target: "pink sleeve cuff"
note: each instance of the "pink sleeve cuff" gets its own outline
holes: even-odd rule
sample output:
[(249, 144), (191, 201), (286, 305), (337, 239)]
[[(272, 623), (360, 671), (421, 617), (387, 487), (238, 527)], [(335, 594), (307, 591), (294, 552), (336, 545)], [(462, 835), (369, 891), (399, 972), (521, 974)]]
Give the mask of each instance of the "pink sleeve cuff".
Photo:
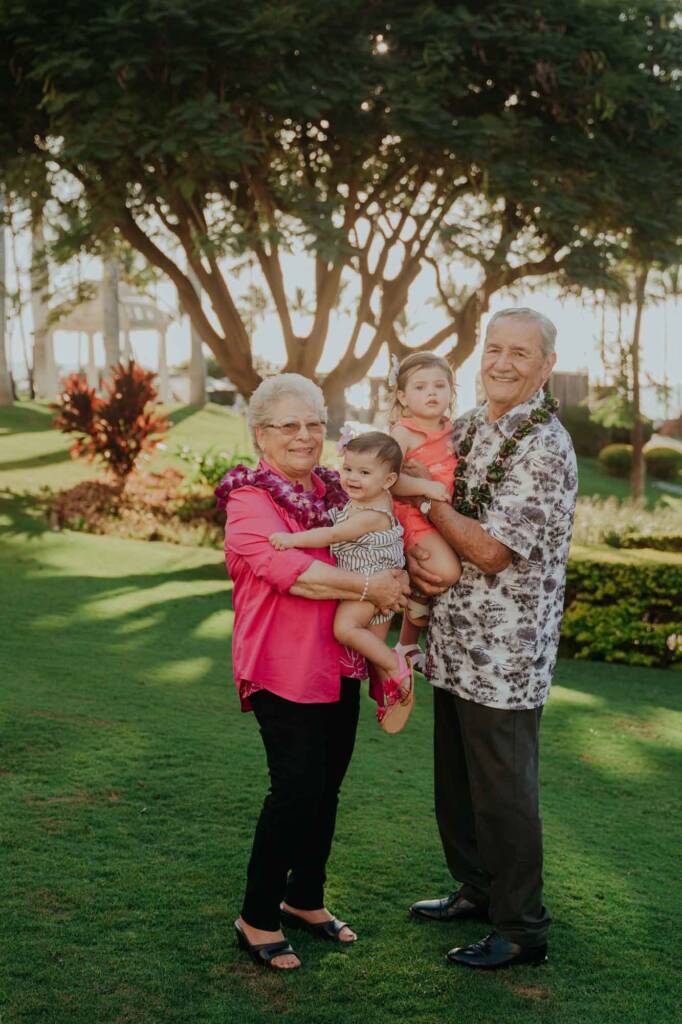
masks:
[(265, 569), (264, 577), (271, 586), (281, 593), (287, 593), (299, 577), (314, 562), (314, 557), (301, 551), (291, 549), (284, 551), (277, 551), (273, 549), (269, 563)]

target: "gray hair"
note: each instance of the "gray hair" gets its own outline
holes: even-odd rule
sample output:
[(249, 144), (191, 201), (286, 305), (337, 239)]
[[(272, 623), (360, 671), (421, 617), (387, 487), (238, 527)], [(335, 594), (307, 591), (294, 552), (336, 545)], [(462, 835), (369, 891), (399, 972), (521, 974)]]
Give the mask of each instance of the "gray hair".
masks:
[(256, 428), (264, 426), (270, 421), (272, 414), (272, 406), (285, 397), (295, 397), (314, 409), (322, 422), (326, 424), (327, 414), (323, 392), (315, 382), (301, 374), (293, 373), (284, 373), (264, 379), (252, 394), (247, 409), (247, 420), (255, 449), (260, 452), (256, 439)]
[(543, 355), (547, 357), (554, 353), (557, 329), (553, 322), (539, 312), (528, 307), (511, 307), (497, 312), (491, 317), (486, 329), (486, 335), (494, 323), (503, 318), (513, 317), (536, 325), (540, 332)]

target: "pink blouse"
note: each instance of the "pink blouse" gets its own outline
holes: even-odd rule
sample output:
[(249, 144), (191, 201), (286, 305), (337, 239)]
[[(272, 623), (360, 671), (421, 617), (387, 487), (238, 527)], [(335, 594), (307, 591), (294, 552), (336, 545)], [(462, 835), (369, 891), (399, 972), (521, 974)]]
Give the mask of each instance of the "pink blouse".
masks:
[[(233, 672), (243, 711), (251, 710), (249, 695), (259, 689), (265, 689), (286, 699), (301, 703), (332, 703), (340, 698), (340, 675), (362, 678), (366, 675), (364, 659), (339, 645), (333, 635), (333, 621), (338, 601), (310, 599), (292, 595), (288, 592), (300, 575), (317, 559), (327, 564), (336, 565), (328, 549), (292, 549), (277, 551), (269, 543), (269, 535), (280, 530), (299, 532), (304, 528), (261, 488), (245, 486), (233, 491), (228, 498), (225, 538), (225, 556), (228, 572), (233, 581), (234, 626), (232, 644)], [(318, 493), (325, 493), (324, 483), (313, 473), (313, 483)]]

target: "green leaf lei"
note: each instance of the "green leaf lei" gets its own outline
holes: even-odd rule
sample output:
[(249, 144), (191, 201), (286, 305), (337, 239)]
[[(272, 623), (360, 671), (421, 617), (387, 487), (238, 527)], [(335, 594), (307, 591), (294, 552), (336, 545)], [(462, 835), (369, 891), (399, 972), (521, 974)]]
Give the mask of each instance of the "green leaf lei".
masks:
[(547, 392), (541, 406), (531, 412), (530, 416), (517, 427), (510, 438), (504, 440), (494, 460), (487, 466), (486, 481), (482, 485), (472, 487), (470, 494), (465, 475), (468, 467), (467, 458), (472, 448), (477, 426), (475, 422), (471, 424), (459, 447), (458, 460), (454, 472), (454, 489), (453, 508), (461, 514), (478, 520), (482, 507), (490, 504), (492, 500), (490, 484), (497, 484), (502, 481), (508, 468), (507, 462), (517, 449), (518, 443), (525, 436), (539, 423), (547, 423), (560, 404)]

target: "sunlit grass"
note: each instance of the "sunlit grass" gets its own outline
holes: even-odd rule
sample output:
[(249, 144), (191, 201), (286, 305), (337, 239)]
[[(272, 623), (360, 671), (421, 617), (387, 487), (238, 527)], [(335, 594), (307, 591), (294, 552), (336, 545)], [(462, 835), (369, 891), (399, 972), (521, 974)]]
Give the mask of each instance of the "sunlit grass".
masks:
[(448, 947), (480, 937), (482, 925), (428, 926), (408, 921), (405, 908), (416, 898), (446, 893), (450, 887), (433, 817), (430, 689), (420, 681), (416, 711), (404, 734), (390, 739), (377, 730), (369, 700), (364, 700), (356, 753), (344, 790), (328, 885), (328, 904), (362, 935), (355, 949), (343, 949), (295, 935), (305, 968), (294, 978), (261, 974), (235, 948), (230, 924), (238, 911), (253, 826), (267, 782), (255, 721), (240, 713), (229, 675), (230, 592), (219, 552), (39, 530), (16, 511), (0, 545), (1, 596), (3, 688), (0, 776), (3, 912), (0, 922), (0, 1013), (4, 1024), (90, 1024), (94, 1021), (194, 1024), (345, 1024), (547, 1022), (555, 1024), (639, 1024), (642, 1019), (673, 1020), (674, 927), (679, 916), (679, 808), (677, 775), (682, 744), (682, 695), (677, 674), (561, 661), (542, 729), (542, 793), (546, 838), (546, 899), (554, 917), (548, 966), (488, 978), (456, 971), (443, 958)]

